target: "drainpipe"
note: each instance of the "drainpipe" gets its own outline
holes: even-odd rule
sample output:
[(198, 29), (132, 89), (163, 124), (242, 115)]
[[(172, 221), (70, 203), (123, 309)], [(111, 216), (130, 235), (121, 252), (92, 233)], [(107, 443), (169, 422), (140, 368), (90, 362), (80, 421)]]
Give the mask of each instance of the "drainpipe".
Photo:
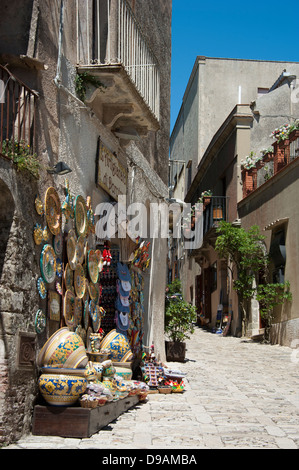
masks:
[(58, 51), (57, 68), (56, 75), (54, 79), (54, 83), (59, 87), (61, 83), (61, 68), (62, 48), (63, 31), (64, 23), (64, 0), (61, 0), (60, 15), (59, 33), (58, 44)]

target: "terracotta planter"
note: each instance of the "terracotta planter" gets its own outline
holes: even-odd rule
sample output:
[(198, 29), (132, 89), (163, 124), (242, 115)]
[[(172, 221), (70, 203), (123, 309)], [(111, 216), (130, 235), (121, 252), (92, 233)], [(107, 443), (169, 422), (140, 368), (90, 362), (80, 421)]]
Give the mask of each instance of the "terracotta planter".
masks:
[(185, 358), (186, 350), (186, 343), (184, 342), (177, 342), (167, 341), (165, 342), (166, 348), (166, 360), (172, 362), (184, 362)]
[(292, 131), (289, 136), (289, 141), (291, 142), (297, 139), (298, 137), (299, 139), (299, 129), (296, 129)]

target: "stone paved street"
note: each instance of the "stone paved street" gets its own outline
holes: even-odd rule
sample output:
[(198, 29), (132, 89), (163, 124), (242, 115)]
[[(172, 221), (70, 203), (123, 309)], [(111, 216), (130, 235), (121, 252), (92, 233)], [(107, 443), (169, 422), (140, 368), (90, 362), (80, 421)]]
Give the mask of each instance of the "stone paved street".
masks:
[(265, 345), (248, 340), (230, 337), (222, 337), (197, 328), (191, 340), (187, 342), (187, 360), (184, 364), (168, 363), (171, 368), (175, 368), (187, 373), (186, 388), (185, 393), (168, 395), (151, 394), (147, 403), (139, 405), (122, 415), (114, 422), (88, 439), (71, 439), (52, 437), (27, 436), (6, 449), (179, 449), (218, 449), (223, 448), (234, 449), (239, 448), (262, 449), (299, 449), (299, 366), (296, 355), (296, 351), (286, 347)]

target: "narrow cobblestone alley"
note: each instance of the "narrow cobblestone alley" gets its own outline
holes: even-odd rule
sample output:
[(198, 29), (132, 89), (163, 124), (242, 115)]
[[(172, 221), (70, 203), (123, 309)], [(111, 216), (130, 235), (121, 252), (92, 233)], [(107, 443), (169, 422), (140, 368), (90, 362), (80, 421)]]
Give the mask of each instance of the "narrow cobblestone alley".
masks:
[(187, 360), (184, 364), (168, 363), (172, 367), (187, 373), (186, 388), (183, 394), (151, 394), (147, 403), (139, 405), (120, 416), (116, 421), (88, 439), (70, 439), (55, 437), (42, 437), (29, 435), (5, 449), (219, 449), (223, 448), (234, 449), (240, 448), (259, 449), (299, 449), (299, 366), (296, 356), (296, 351), (286, 347), (274, 346), (252, 342), (243, 338), (223, 337), (198, 328), (187, 344)]

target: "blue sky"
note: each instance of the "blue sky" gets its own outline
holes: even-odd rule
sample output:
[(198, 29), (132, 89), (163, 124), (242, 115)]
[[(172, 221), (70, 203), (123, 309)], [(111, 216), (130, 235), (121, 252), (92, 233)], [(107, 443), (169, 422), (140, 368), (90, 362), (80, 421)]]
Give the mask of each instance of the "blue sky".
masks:
[(298, 33), (299, 1), (286, 2), (275, 0), (258, 1), (214, 0), (173, 0), (172, 37), (172, 74), (171, 97), (171, 132), (181, 105), (184, 92), (196, 58), (199, 55), (210, 57), (221, 57), (247, 59), (285, 61), (299, 61)]

